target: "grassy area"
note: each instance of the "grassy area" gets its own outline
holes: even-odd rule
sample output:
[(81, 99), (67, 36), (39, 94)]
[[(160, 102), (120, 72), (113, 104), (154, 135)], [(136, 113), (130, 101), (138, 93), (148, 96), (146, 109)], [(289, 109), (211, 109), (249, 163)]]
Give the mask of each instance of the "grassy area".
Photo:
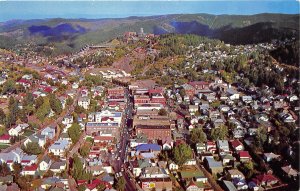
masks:
[(7, 144), (0, 144), (0, 149), (5, 149), (9, 147), (11, 145)]

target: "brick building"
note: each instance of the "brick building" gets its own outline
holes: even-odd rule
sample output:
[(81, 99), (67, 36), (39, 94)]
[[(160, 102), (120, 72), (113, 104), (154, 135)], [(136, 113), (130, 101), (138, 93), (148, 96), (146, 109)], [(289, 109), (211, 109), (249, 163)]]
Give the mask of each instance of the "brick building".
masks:
[(144, 135), (146, 136), (148, 140), (162, 140), (167, 138), (168, 137), (172, 138), (171, 137), (171, 130), (170, 126), (159, 126), (141, 125), (137, 125), (136, 128), (136, 133), (139, 134)]

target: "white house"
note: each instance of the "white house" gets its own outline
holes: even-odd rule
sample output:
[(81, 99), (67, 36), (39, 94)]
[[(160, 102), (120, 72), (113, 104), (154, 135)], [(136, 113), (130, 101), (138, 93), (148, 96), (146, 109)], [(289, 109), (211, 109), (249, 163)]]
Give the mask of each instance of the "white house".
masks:
[(63, 119), (62, 124), (67, 125), (68, 124), (72, 124), (74, 119), (73, 120), (73, 116), (71, 115), (66, 115)]
[(55, 135), (55, 128), (51, 127), (47, 127), (41, 131), (41, 135), (43, 135), (47, 138), (45, 139), (53, 139)]
[(37, 172), (38, 166), (39, 165), (34, 164), (30, 166), (25, 166), (22, 171), (21, 174), (24, 176), (28, 175), (32, 176), (35, 176)]
[(49, 156), (47, 154), (40, 163), (39, 166), (39, 170), (43, 171), (47, 171), (50, 167), (52, 163), (52, 162)]
[(51, 151), (54, 155), (58, 156), (62, 156), (60, 157), (64, 156), (65, 151), (69, 148), (70, 142), (66, 140), (58, 140), (49, 147), (48, 150), (49, 154)]
[(179, 166), (173, 162), (172, 161), (169, 165), (169, 170), (178, 170)]
[(57, 161), (52, 163), (50, 167), (50, 170), (55, 173), (59, 173), (63, 172), (66, 168), (66, 161), (64, 160), (62, 161)]
[(90, 104), (90, 99), (87, 97), (80, 97), (78, 100), (78, 105), (84, 108), (84, 109), (88, 109)]
[(238, 100), (239, 98), (239, 93), (235, 90), (231, 88), (229, 88), (229, 90), (228, 88), (226, 92), (230, 100)]
[(8, 132), (10, 136), (16, 136), (20, 135), (23, 130), (29, 127), (29, 125), (27, 124), (19, 124), (15, 127), (11, 128)]

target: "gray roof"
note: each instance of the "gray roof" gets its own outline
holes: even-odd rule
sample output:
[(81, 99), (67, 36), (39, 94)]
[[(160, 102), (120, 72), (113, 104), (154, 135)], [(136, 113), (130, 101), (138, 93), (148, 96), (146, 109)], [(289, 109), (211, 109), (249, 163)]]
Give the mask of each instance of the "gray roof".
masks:
[(206, 159), (208, 164), (210, 168), (215, 167), (222, 167), (222, 163), (219, 161), (217, 161), (213, 158), (209, 157), (205, 157), (205, 159)]
[(66, 165), (66, 161), (57, 161), (59, 162), (55, 162), (51, 165), (50, 169), (60, 169), (60, 167)]
[(238, 191), (235, 186), (234, 186), (232, 182), (224, 180), (223, 181), (224, 183), (227, 189), (227, 190), (232, 191)]

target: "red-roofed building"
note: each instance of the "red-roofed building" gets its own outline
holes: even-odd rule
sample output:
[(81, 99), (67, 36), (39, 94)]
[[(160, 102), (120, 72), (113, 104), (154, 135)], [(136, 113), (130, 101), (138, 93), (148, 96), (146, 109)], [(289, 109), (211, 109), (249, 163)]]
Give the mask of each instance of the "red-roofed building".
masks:
[(272, 186), (278, 183), (279, 181), (280, 180), (271, 174), (262, 174), (257, 176), (255, 176), (257, 177), (252, 180), (258, 185), (261, 186)]
[(239, 140), (236, 139), (231, 141), (230, 140), (231, 146), (233, 149), (234, 150), (237, 152), (237, 151), (241, 151), (244, 150), (244, 146), (243, 145)]
[(211, 141), (207, 141), (206, 146), (206, 150), (211, 153), (215, 153), (217, 149), (216, 144), (215, 142)]
[(93, 190), (100, 185), (103, 185), (107, 188), (111, 189), (112, 187), (108, 182), (102, 181), (98, 179), (94, 179), (96, 180), (91, 180), (93, 181), (89, 184), (86, 184), (86, 191), (91, 191)]
[(24, 86), (25, 88), (29, 88), (31, 86), (31, 82), (28, 80), (21, 78), (23, 79), (18, 80), (16, 83), (16, 84)]
[(125, 93), (124, 88), (122, 87), (114, 87), (116, 88), (111, 88), (107, 89), (108, 96), (109, 95), (124, 95)]
[(27, 175), (31, 175), (32, 176), (36, 175), (37, 169), (38, 169), (38, 165), (36, 164), (34, 164), (30, 166), (25, 166), (22, 171), (21, 174), (25, 176)]
[(10, 135), (6, 134), (4, 134), (0, 136), (0, 143), (8, 143), (6, 144), (10, 143), (10, 137), (11, 139)]
[(49, 93), (53, 93), (54, 91), (55, 90), (51, 87), (47, 87), (43, 89), (43, 91)]
[(240, 161), (247, 161), (251, 160), (251, 157), (248, 151), (239, 151), (239, 157)]

